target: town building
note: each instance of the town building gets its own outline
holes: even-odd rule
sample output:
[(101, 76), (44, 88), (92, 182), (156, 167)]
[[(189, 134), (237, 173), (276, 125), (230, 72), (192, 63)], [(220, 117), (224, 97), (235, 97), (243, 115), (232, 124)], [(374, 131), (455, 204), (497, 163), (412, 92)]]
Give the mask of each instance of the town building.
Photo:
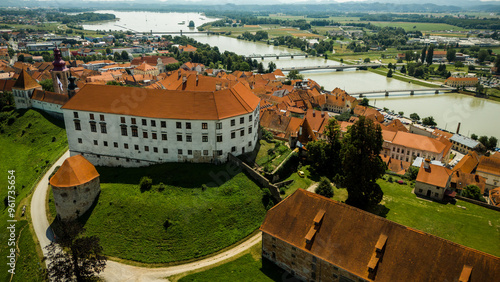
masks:
[(440, 166), (431, 164), (429, 159), (426, 159), (422, 164), (419, 170), (416, 180), (414, 192), (417, 195), (425, 196), (439, 201), (443, 201), (445, 195), (454, 196), (453, 192), (449, 190), (452, 172), (451, 170), (445, 167)]
[(483, 156), (479, 159), (479, 163), (476, 169), (476, 174), (481, 176), (486, 179), (486, 191), (494, 188), (500, 186), (500, 158)]
[(99, 174), (93, 165), (81, 155), (75, 155), (65, 160), (61, 166), (50, 180), (56, 209), (58, 216), (61, 220), (66, 221), (74, 220), (85, 213), (92, 205), (100, 192), (100, 183)]
[(489, 204), (499, 207), (500, 207), (500, 187), (498, 187), (489, 191), (489, 195), (488, 200)]
[(482, 144), (478, 141), (468, 137), (460, 135), (461, 134), (455, 134), (449, 139), (452, 143), (452, 149), (457, 151), (463, 154), (467, 154), (469, 151), (481, 149), (479, 148), (482, 147)]
[(192, 91), (153, 89), (87, 84), (62, 107), (71, 155), (82, 154), (94, 165), (115, 166), (141, 166), (165, 162), (223, 162), (227, 160), (228, 154), (239, 155), (253, 150), (258, 140), (259, 116), (259, 99), (247, 88), (241, 84), (237, 84), (230, 88), (217, 91)]
[(450, 77), (444, 81), (447, 86), (454, 87), (475, 87), (479, 82), (478, 78), (476, 77)]
[(449, 141), (444, 138), (434, 138), (412, 133), (400, 131), (394, 132), (386, 130), (382, 130), (384, 141), (383, 149), (385, 149), (383, 153), (394, 159), (398, 159), (407, 162), (412, 162), (417, 157), (422, 157), (443, 162), (447, 162), (449, 158), (449, 152), (452, 145)]
[(149, 65), (156, 67), (159, 71), (161, 73), (165, 72), (166, 70), (166, 66), (170, 64), (174, 64), (179, 62), (175, 59), (175, 58), (167, 56), (140, 56), (142, 57), (137, 57), (132, 60), (131, 63), (131, 67), (136, 67), (140, 65), (145, 62)]
[(152, 66), (148, 64), (145, 62), (142, 63), (142, 64), (136, 67), (132, 70), (134, 75), (148, 75), (157, 76), (159, 73), (159, 69), (154, 66)]
[(26, 71), (27, 70), (22, 70), (18, 78), (12, 87), (12, 93), (14, 98), (16, 109), (25, 109), (32, 108), (32, 102), (31, 98), (35, 90), (42, 90), (42, 86), (35, 81)]
[(262, 251), (263, 263), (273, 263), (302, 281), (457, 281), (494, 281), (500, 274), (500, 258), (463, 246), (424, 232), (398, 224), (373, 214), (301, 189), (298, 190), (269, 210), (260, 229), (262, 233)]

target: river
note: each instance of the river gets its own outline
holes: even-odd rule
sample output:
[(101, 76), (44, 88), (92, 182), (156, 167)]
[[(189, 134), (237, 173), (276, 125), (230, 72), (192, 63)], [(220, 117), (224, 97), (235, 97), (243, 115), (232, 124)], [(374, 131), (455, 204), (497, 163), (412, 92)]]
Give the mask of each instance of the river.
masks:
[[(387, 98), (382, 94), (368, 96), (371, 104), (381, 108), (386, 107), (397, 112), (402, 111), (407, 115), (416, 112), (420, 117), (433, 116), (440, 127), (454, 132), (461, 121), (461, 134), (468, 135), (472, 134), (494, 136), (500, 140), (500, 127), (496, 122), (500, 121), (500, 103), (493, 101), (460, 94), (434, 94), (434, 92), (418, 92), (418, 95), (411, 96), (406, 93), (392, 94)], [(193, 20), (196, 26), (215, 20), (198, 13), (168, 13), (97, 11), (104, 13), (114, 13), (119, 20), (95, 25), (84, 25), (84, 29), (95, 30), (133, 30), (141, 32), (150, 31), (186, 31), (190, 30), (187, 26), (190, 20)], [(304, 77), (314, 80), (329, 90), (339, 87), (349, 92), (354, 92), (376, 90), (423, 89), (425, 87), (389, 78), (367, 71), (339, 71), (326, 70), (324, 71), (311, 71), (303, 72)], [(193, 34), (188, 35), (200, 42), (216, 46), (222, 52), (227, 50), (241, 55), (264, 54), (297, 53), (299, 51), (286, 48), (236, 39), (218, 35)], [(296, 57), (292, 58), (268, 58), (261, 60), (266, 68), (272, 60), (279, 68), (290, 67), (332, 65), (340, 64), (339, 62), (316, 57)]]

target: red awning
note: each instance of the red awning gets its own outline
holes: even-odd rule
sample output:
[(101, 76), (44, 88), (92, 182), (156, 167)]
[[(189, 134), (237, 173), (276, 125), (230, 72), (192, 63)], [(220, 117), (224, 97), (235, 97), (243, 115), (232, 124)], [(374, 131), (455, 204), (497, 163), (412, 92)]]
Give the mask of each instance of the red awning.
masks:
[(456, 191), (446, 190), (445, 192), (445, 196), (452, 197), (453, 199), (456, 195), (457, 194)]

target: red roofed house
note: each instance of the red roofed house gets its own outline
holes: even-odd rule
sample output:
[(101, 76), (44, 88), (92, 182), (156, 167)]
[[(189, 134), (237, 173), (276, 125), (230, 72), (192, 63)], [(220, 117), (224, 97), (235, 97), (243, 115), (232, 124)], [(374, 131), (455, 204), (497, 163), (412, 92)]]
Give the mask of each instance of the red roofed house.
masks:
[(489, 200), (489, 204), (499, 207), (500, 207), (500, 187), (498, 187), (489, 191), (489, 195), (488, 200)]
[(383, 130), (384, 140), (383, 148), (387, 150), (383, 154), (389, 154), (393, 158), (408, 162), (412, 162), (415, 157), (422, 157), (443, 162), (447, 162), (449, 158), (449, 153), (452, 143), (444, 138), (433, 138), (416, 134), (400, 131), (395, 132), (397, 133), (390, 133), (386, 130)]
[(138, 66), (133, 69), (133, 74), (136, 75), (151, 75), (155, 76), (159, 74), (159, 69), (154, 66), (152, 66), (148, 64), (145, 62), (142, 63), (142, 64)]
[(85, 213), (92, 205), (95, 199), (100, 192), (100, 185), (99, 174), (93, 165), (81, 155), (75, 155), (65, 160), (61, 166), (49, 181), (52, 188), (57, 213), (61, 220), (66, 221), (74, 220)]
[(13, 96), (15, 101), (16, 109), (26, 109), (32, 107), (31, 97), (36, 89), (42, 90), (42, 86), (35, 81), (26, 71), (23, 69), (15, 83), (12, 87)]
[(452, 87), (475, 87), (478, 83), (478, 78), (476, 77), (449, 77), (449, 78), (445, 80), (445, 84)]
[(425, 196), (439, 201), (443, 200), (447, 190), (450, 186), (452, 172), (450, 169), (440, 166), (431, 164), (428, 158), (422, 164), (419, 170), (418, 175), (416, 180), (414, 192), (419, 195)]
[[(301, 189), (299, 189), (269, 210), (260, 229), (262, 233), (262, 251), (263, 263), (273, 263), (290, 273), (301, 281), (339, 281), (343, 282), (384, 281), (496, 281), (500, 274), (500, 258), (446, 240), (396, 223), (373, 214)], [(283, 276), (284, 281), (289, 277)]]
[(476, 169), (476, 174), (481, 176), (486, 179), (486, 190), (492, 189), (500, 185), (500, 158), (482, 156), (479, 161), (479, 163)]
[(138, 66), (145, 62), (149, 65), (157, 67), (160, 73), (162, 73), (166, 71), (166, 66), (170, 64), (178, 63), (178, 62), (175, 58), (167, 56), (140, 56), (142, 57), (137, 57), (132, 60), (131, 62), (131, 66), (134, 67)]

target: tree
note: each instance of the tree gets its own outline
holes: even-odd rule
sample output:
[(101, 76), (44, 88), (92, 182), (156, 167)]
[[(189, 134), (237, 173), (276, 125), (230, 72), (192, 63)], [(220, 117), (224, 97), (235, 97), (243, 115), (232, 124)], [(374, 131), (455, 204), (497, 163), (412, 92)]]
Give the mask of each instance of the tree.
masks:
[(465, 197), (476, 200), (482, 201), (482, 199), (481, 192), (479, 187), (475, 185), (469, 185), (465, 187), (461, 193), (462, 196)]
[(387, 77), (392, 77), (393, 76), (393, 72), (392, 69), (389, 69), (388, 74), (387, 72)]
[(271, 61), (270, 63), (269, 61), (268, 68), (268, 69), (270, 73), (274, 72), (275, 68), (276, 70), (276, 65), (275, 63)]
[(287, 77), (288, 77), (288, 79), (292, 80), (299, 79), (303, 79), (303, 75), (299, 74), (300, 73), (296, 70), (291, 70), (293, 71), (290, 71)]
[(450, 61), (450, 63), (455, 60), (456, 56), (456, 50), (453, 48), (449, 48), (447, 51), (446, 57), (449, 63)]
[(106, 50), (106, 55), (111, 54), (112, 54), (112, 52), (111, 48), (108, 47), (104, 50)]
[(372, 207), (379, 203), (382, 199), (383, 193), (380, 187), (375, 181), (385, 173), (386, 166), (379, 155), (382, 148), (383, 141), (381, 127), (374, 124), (372, 120), (368, 119), (361, 115), (358, 121), (348, 129), (343, 138), (341, 156), (344, 175), (342, 183), (346, 188), (348, 193), (347, 204), (364, 209)]
[(437, 124), (434, 119), (433, 116), (428, 116), (430, 117), (426, 117), (422, 119), (422, 124), (428, 126), (436, 126)]
[(471, 139), (476, 140), (478, 140), (478, 136), (475, 134), (471, 134)]
[(479, 63), (483, 63), (489, 55), (487, 51), (483, 49), (479, 51), (477, 56)]
[(428, 49), (426, 57), (426, 63), (429, 65), (431, 65), (433, 60), (434, 45), (431, 44)]
[(53, 80), (51, 79), (47, 79), (45, 80), (41, 80), (39, 84), (41, 85), (43, 90), (47, 91), (54, 92)]
[(263, 73), (265, 72), (264, 69), (262, 62), (259, 62), (257, 72), (259, 73)]
[(315, 193), (318, 194), (327, 198), (331, 198), (334, 196), (334, 192), (331, 183), (328, 178), (325, 177), (321, 177), (318, 185), (315, 190)]
[(195, 25), (194, 21), (191, 20), (188, 25), (189, 28), (194, 28), (195, 26)]
[(411, 115), (410, 113), (410, 117), (413, 121), (417, 121), (421, 119), (420, 118), (418, 114), (416, 113), (412, 113)]
[(115, 52), (114, 55), (114, 60), (117, 61), (121, 59), (121, 56), (119, 52)]
[(498, 141), (496, 137), (492, 136), (488, 139), (488, 140), (486, 145), (485, 145), (488, 150), (493, 150), (497, 145)]
[(401, 73), (406, 74), (406, 67), (403, 65), (400, 71)]
[(144, 176), (141, 179), (139, 184), (141, 192), (147, 191), (151, 189), (152, 187), (152, 179), (150, 177)]
[(309, 159), (313, 168), (320, 174), (332, 177), (341, 172), (341, 166), (340, 153), (342, 146), (340, 139), (341, 132), (337, 120), (333, 118), (329, 120), (325, 129), (325, 133), (327, 140), (321, 140), (309, 142), (306, 147), (308, 151)]
[(359, 103), (359, 105), (364, 106), (368, 106), (369, 104), (369, 99), (365, 97), (365, 98), (362, 99)]
[(129, 56), (128, 52), (124, 50), (123, 52), (122, 50), (121, 56), (122, 60), (128, 61), (129, 60)]
[(364, 63), (369, 63), (370, 61), (370, 57), (369, 59), (368, 57), (364, 59)]
[(21, 55), (18, 55), (18, 59), (16, 59), (20, 62), (24, 62), (25, 58), (23, 54), (19, 54)]
[(419, 170), (419, 168), (414, 166), (410, 166), (406, 172), (405, 175), (408, 179), (412, 180), (416, 180)]
[(427, 50), (427, 46), (423, 46), (425, 47), (422, 49), (421, 55), (421, 59), (420, 59), (422, 63), (425, 63), (426, 54)]
[(413, 53), (410, 51), (406, 51), (405, 54), (405, 60), (408, 62), (412, 61), (413, 57)]
[(455, 68), (460, 68), (464, 67), (464, 66), (463, 62), (459, 61), (458, 61), (454, 63)]
[(403, 116), (404, 114), (404, 112), (403, 111), (400, 111), (399, 110), (398, 115)]
[(61, 233), (56, 242), (52, 242), (46, 248), (48, 252), (47, 257), (49, 262), (48, 269), (49, 279), (55, 281), (87, 281), (96, 279), (98, 274), (103, 271), (106, 266), (107, 258), (102, 253), (103, 249), (100, 245), (98, 236), (83, 236), (85, 229), (76, 222), (62, 223)]
[(480, 136), (478, 139), (478, 141), (486, 147), (487, 147), (488, 143), (488, 137), (486, 136)]
[(393, 68), (393, 64), (391, 63), (389, 63), (387, 67), (389, 68), (387, 69), (392, 69)]
[(481, 83), (477, 83), (475, 87), (476, 89), (476, 94), (481, 95), (482, 95), (484, 91), (484, 87)]

